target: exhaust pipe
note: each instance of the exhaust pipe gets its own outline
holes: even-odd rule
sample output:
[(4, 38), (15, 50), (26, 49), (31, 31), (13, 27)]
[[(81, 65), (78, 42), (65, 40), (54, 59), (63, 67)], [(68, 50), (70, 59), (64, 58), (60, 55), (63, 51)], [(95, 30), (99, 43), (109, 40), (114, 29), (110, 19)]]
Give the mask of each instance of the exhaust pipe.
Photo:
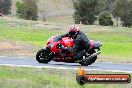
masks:
[(101, 51), (97, 51), (97, 52), (84, 59), (84, 61), (87, 61), (95, 57), (101, 53)]

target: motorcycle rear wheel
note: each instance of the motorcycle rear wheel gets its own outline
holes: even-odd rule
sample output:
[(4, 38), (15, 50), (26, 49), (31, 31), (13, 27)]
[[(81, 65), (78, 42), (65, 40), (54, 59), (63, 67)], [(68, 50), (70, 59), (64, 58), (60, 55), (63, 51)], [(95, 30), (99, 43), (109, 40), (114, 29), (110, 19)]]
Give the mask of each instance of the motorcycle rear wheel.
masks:
[(81, 62), (82, 67), (83, 66), (87, 66), (92, 64), (96, 61), (97, 57), (97, 56), (93, 58), (86, 63), (85, 62)]
[(96, 61), (97, 57), (98, 56), (95, 57), (87, 62), (81, 62), (79, 63), (83, 66), (87, 66), (92, 64)]
[(50, 55), (50, 51), (45, 48), (46, 49), (42, 49), (37, 52), (36, 56), (36, 60), (40, 63), (46, 63), (46, 64), (52, 60), (54, 58), (52, 57), (54, 56)]

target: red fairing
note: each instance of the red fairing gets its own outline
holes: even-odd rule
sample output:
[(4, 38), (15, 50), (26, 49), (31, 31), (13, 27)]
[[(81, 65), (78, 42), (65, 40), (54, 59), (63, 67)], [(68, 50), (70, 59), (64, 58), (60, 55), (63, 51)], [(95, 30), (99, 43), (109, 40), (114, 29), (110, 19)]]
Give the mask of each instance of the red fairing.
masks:
[(57, 36), (58, 35), (53, 35), (55, 36), (50, 37), (47, 42), (47, 46), (48, 44), (53, 42), (53, 38)]
[(55, 52), (60, 53), (62, 51), (60, 49), (56, 48), (57, 43), (58, 44), (61, 44), (65, 47), (72, 47), (74, 44), (73, 39), (72, 39), (68, 37), (61, 38), (63, 39), (59, 41), (57, 41), (57, 42), (53, 40), (54, 38), (58, 36), (59, 35), (54, 35), (56, 36), (52, 36), (52, 37), (48, 39), (47, 44), (47, 48), (49, 44), (53, 44), (54, 45), (50, 48), (51, 52)]
[(62, 62), (60, 61), (65, 62), (71, 62), (74, 60), (72, 58), (68, 58), (62, 59), (65, 57), (70, 57), (74, 55), (72, 53), (68, 53), (63, 56), (62, 54), (61, 56), (61, 49), (57, 48), (56, 46), (59, 44), (63, 45), (65, 47), (73, 47), (74, 45), (74, 43), (73, 39), (72, 39), (68, 37), (64, 37), (60, 40), (57, 40), (58, 35), (54, 35), (56, 36), (52, 36), (52, 37), (48, 39), (47, 43), (47, 47), (51, 47), (49, 48), (51, 52), (52, 53), (56, 53), (57, 56), (55, 57), (59, 58), (55, 60), (58, 62)]

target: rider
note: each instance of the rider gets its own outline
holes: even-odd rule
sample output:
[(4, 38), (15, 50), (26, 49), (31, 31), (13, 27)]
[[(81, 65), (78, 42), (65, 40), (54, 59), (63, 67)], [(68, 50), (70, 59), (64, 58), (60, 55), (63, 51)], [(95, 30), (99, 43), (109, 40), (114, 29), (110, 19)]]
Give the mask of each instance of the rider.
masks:
[(71, 26), (69, 29), (69, 32), (65, 34), (61, 35), (61, 39), (63, 37), (68, 37), (72, 38), (74, 42), (74, 46), (70, 48), (66, 48), (66, 50), (67, 50), (74, 53), (73, 59), (74, 57), (75, 61), (79, 61), (82, 60), (83, 56), (84, 54), (85, 56), (85, 51), (88, 51), (89, 47), (89, 40), (85, 34), (79, 30), (79, 28), (74, 25), (75, 26)]

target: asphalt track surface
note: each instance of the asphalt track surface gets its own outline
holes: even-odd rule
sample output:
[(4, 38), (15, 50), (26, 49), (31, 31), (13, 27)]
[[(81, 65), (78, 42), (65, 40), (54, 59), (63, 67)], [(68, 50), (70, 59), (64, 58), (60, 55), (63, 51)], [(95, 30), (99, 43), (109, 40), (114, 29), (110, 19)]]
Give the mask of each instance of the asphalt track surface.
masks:
[[(3, 66), (13, 66), (24, 67), (28, 67), (43, 68), (50, 68), (65, 69), (76, 69), (74, 70), (79, 69), (77, 68), (81, 65), (80, 64), (74, 63), (69, 63), (57, 62), (51, 61), (50, 63), (46, 64), (41, 64), (36, 61), (35, 58), (19, 57), (12, 57), (0, 56), (0, 65)], [(95, 62), (95, 63), (89, 66), (84, 66), (82, 67), (86, 70), (97, 70), (106, 71), (119, 72), (132, 73), (132, 63), (122, 64), (117, 64), (109, 62)]]

